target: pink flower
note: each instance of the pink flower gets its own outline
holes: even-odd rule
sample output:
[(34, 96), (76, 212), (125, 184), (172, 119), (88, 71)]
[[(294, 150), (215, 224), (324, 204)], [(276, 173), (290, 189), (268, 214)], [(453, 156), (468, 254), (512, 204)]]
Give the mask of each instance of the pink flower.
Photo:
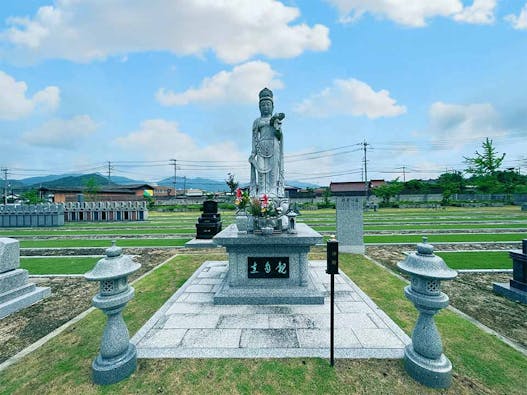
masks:
[(263, 194), (261, 199), (262, 203), (262, 207), (267, 207), (269, 203), (269, 199), (267, 195), (265, 194)]
[(240, 188), (237, 188), (236, 193), (236, 197), (237, 199), (241, 199), (242, 195), (242, 192)]

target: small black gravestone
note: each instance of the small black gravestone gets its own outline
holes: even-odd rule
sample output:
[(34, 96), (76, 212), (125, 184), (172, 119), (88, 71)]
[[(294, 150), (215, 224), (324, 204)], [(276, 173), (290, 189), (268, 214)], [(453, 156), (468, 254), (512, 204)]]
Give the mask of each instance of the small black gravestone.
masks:
[(196, 223), (196, 228), (197, 232), (196, 239), (210, 239), (222, 230), (221, 214), (218, 213), (218, 205), (216, 201), (206, 200), (203, 204), (203, 212), (198, 219), (198, 223)]

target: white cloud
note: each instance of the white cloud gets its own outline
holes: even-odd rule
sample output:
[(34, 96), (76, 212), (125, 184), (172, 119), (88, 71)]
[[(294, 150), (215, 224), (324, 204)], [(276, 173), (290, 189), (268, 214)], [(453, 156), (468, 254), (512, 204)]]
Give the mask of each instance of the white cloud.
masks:
[(237, 176), (248, 179), (249, 165), (247, 161), (249, 154), (240, 153), (236, 145), (231, 140), (203, 146), (199, 146), (193, 138), (180, 130), (177, 123), (161, 119), (144, 120), (140, 126), (139, 130), (130, 133), (123, 137), (116, 138), (114, 142), (119, 148), (132, 155), (150, 160), (176, 158), (183, 168), (180, 174), (189, 176), (194, 175), (221, 178), (225, 177), (229, 170), (227, 165), (217, 170), (212, 162), (210, 168), (201, 168), (201, 172), (195, 168), (190, 169), (188, 163), (186, 169), (183, 161), (202, 161), (223, 162), (228, 161), (230, 165), (237, 161), (244, 161), (248, 164), (241, 169), (242, 173), (238, 174), (238, 169), (233, 169)]
[(413, 27), (421, 27), (426, 26), (428, 19), (436, 17), (447, 17), (461, 22), (479, 24), (486, 24), (494, 22), (494, 9), (498, 0), (474, 0), (471, 6), (464, 7), (461, 0), (326, 0), (335, 7), (339, 12), (341, 21), (345, 23), (356, 21), (364, 14), (368, 13), (380, 18), (384, 18), (389, 19), (401, 25)]
[(312, 95), (296, 106), (295, 110), (306, 115), (317, 117), (326, 117), (336, 115), (366, 116), (371, 119), (382, 117), (390, 117), (400, 115), (406, 112), (406, 106), (396, 105), (396, 100), (390, 97), (388, 90), (381, 90), (376, 92), (367, 84), (361, 81), (354, 79), (350, 79), (346, 80), (336, 79), (331, 87), (326, 88), (319, 93)]
[(26, 133), (22, 137), (23, 141), (31, 145), (56, 148), (71, 149), (78, 147), (83, 143), (85, 139), (94, 133), (98, 126), (88, 115), (80, 115), (69, 119), (53, 119), (44, 123), (43, 125), (36, 129)]
[(37, 108), (44, 110), (54, 110), (58, 107), (60, 100), (60, 91), (58, 87), (53, 86), (49, 86), (36, 93), (31, 97), (26, 96), (28, 87), (26, 83), (22, 81), (17, 81), (11, 76), (0, 70), (0, 119), (7, 120), (14, 120), (22, 118), (29, 115)]
[(277, 77), (278, 73), (272, 69), (268, 63), (257, 61), (252, 61), (235, 67), (230, 71), (222, 71), (210, 77), (204, 79), (198, 88), (191, 88), (181, 93), (176, 93), (160, 88), (156, 94), (156, 98), (160, 104), (167, 106), (178, 105), (185, 105), (193, 102), (202, 103), (212, 102), (233, 103), (256, 102), (258, 98), (257, 94), (262, 87), (266, 86), (272, 89), (282, 88), (283, 84)]
[(521, 13), (517, 16), (513, 14), (507, 15), (504, 19), (510, 22), (514, 29), (521, 30), (527, 30), (527, 3), (526, 3), (520, 12)]
[(494, 12), (497, 4), (497, 0), (474, 0), (472, 5), (464, 8), (460, 13), (454, 15), (454, 20), (467, 23), (474, 24), (490, 24), (494, 23), (495, 19)]
[(459, 147), (467, 143), (487, 137), (497, 137), (504, 136), (508, 133), (501, 126), (501, 121), (499, 115), (492, 105), (488, 103), (461, 105), (437, 102), (432, 104), (429, 110), (430, 124), (430, 132), (432, 133), (433, 141), (437, 148), (449, 149), (455, 147)]
[(7, 20), (9, 28), (1, 34), (14, 56), (22, 56), (34, 60), (44, 58), (61, 58), (79, 62), (86, 62), (96, 59), (103, 59), (108, 56), (152, 50), (167, 51), (180, 55), (201, 55), (211, 49), (221, 60), (231, 63), (242, 62), (258, 54), (274, 58), (288, 58), (296, 56), (307, 50), (320, 51), (326, 50), (330, 44), (328, 27), (318, 24), (311, 27), (304, 23), (291, 24), (301, 15), (298, 8), (286, 6), (277, 0), (193, 0), (153, 0), (146, 2), (142, 0), (117, 0), (97, 1), (57, 0), (54, 6), (41, 7), (34, 17), (12, 17)]

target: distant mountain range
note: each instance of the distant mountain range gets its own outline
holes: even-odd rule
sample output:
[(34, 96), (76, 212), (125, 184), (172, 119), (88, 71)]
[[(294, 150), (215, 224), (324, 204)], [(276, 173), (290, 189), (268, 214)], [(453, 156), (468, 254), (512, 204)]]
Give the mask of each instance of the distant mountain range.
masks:
[[(74, 187), (85, 186), (89, 179), (94, 179), (99, 186), (112, 185), (151, 184), (152, 186), (157, 185), (173, 187), (174, 177), (169, 177), (156, 182), (150, 182), (142, 180), (136, 180), (120, 176), (111, 176), (111, 184), (108, 184), (108, 178), (98, 173), (86, 174), (71, 174), (59, 174), (36, 177), (31, 177), (18, 180), (8, 180), (8, 185), (13, 189), (29, 189), (43, 187)], [(199, 189), (212, 192), (227, 192), (229, 189), (224, 181), (219, 181), (200, 177), (194, 178), (177, 177), (176, 189)], [(286, 184), (301, 188), (315, 188), (319, 186), (314, 184), (291, 181)], [(3, 188), (3, 182), (0, 181), (0, 187)]]

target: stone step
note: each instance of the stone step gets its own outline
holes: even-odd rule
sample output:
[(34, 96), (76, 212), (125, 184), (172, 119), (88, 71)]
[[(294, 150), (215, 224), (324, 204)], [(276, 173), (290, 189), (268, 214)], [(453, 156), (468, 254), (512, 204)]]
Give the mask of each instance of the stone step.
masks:
[(32, 292), (36, 287), (37, 286), (33, 283), (28, 283), (21, 286), (2, 293), (0, 295), (0, 304), (7, 302), (7, 301), (18, 297), (24, 294)]
[(0, 319), (31, 305), (50, 295), (51, 293), (50, 288), (46, 287), (36, 287), (32, 292), (24, 294), (16, 298), (10, 300), (4, 303), (0, 304)]
[(27, 283), (28, 279), (28, 271), (23, 269), (16, 269), (0, 274), (0, 293), (6, 292), (12, 289), (17, 288)]

